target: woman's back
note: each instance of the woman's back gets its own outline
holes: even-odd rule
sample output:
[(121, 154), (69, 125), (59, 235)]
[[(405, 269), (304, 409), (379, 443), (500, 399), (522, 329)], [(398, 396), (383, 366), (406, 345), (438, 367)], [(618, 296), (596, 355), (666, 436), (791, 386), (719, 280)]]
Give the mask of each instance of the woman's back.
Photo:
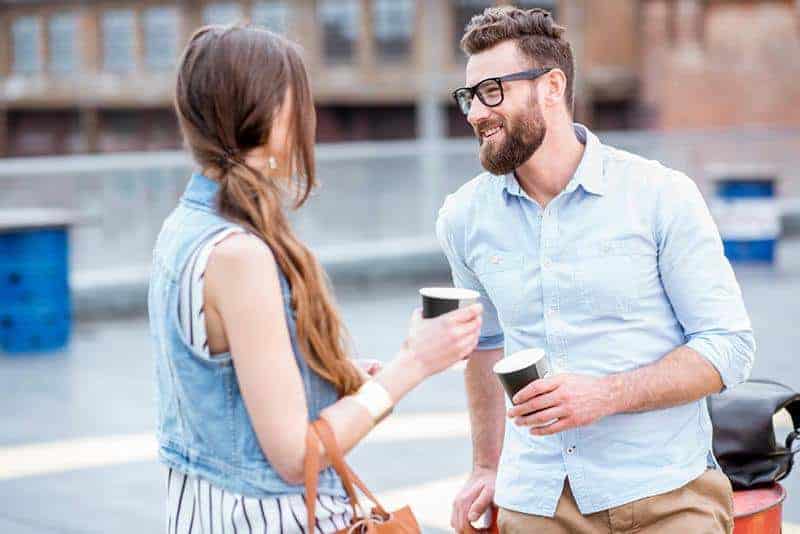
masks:
[[(243, 402), (230, 353), (210, 355), (192, 346), (192, 334), (185, 336), (179, 315), (182, 277), (194, 254), (208, 241), (221, 233), (243, 228), (219, 216), (214, 206), (218, 185), (212, 180), (200, 174), (194, 174), (178, 206), (165, 222), (155, 247), (149, 297), (149, 310), (156, 367), (159, 422), (158, 435), (161, 456), (171, 467), (200, 474), (223, 489), (255, 497), (286, 493), (299, 493), (302, 488), (285, 483), (275, 472), (262, 452)], [(309, 368), (297, 347), (295, 318), (291, 306), (291, 294), (285, 276), (278, 270), (284, 299), (285, 321), (292, 339), (295, 360), (301, 372), (311, 420), (317, 419), (320, 411), (338, 399), (335, 389)], [(330, 470), (323, 475), (324, 493), (345, 496), (334, 473)], [(283, 326), (265, 324), (263, 328), (279, 328)]]

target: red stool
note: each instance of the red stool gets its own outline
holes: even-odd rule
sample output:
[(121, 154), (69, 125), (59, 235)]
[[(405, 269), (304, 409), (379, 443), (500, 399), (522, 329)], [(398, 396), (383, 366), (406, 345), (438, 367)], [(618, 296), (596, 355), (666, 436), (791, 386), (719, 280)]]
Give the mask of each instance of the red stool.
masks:
[(780, 534), (782, 529), (782, 504), (786, 497), (786, 490), (778, 483), (771, 486), (759, 489), (734, 491), (734, 534)]

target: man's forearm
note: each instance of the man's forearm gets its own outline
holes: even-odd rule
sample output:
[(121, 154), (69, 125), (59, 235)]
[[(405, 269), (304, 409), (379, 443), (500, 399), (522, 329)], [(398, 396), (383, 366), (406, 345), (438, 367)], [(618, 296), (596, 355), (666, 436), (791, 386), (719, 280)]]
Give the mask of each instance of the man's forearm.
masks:
[(496, 469), (498, 464), (503, 440), (505, 416), (504, 394), (499, 382), (493, 374), (492, 367), (502, 357), (503, 349), (476, 351), (472, 353), (468, 360), (464, 375), (470, 416), (473, 447), (473, 467)]
[(605, 378), (614, 404), (613, 413), (638, 412), (663, 409), (695, 401), (722, 390), (723, 383), (719, 373), (712, 364), (694, 350), (684, 345), (673, 350), (657, 362), (632, 371), (610, 375)]

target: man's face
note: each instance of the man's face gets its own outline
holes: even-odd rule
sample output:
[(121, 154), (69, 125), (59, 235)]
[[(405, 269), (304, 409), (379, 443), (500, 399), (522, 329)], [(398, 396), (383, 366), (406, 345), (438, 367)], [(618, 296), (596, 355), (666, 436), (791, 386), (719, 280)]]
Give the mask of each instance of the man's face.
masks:
[[(499, 175), (510, 173), (530, 158), (542, 143), (546, 132), (545, 122), (535, 97), (534, 82), (523, 80), (502, 83), (504, 99), (500, 105), (493, 107), (486, 107), (476, 96), (473, 100), (467, 119), (478, 138), (480, 146), (479, 153), (482, 166), (492, 174)], [(487, 78), (497, 77), (530, 69), (531, 64), (523, 59), (514, 41), (505, 41), (488, 50), (470, 56), (466, 69), (466, 85), (471, 86)]]

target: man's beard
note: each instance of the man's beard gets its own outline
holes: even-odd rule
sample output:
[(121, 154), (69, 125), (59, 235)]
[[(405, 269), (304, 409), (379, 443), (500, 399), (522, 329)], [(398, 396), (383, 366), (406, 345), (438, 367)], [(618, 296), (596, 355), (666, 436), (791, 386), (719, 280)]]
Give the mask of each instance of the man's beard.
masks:
[[(480, 149), (479, 153), (482, 166), (493, 175), (502, 175), (510, 173), (527, 161), (541, 145), (546, 133), (546, 126), (539, 107), (534, 107), (531, 113), (525, 118), (510, 118), (502, 124), (503, 129), (494, 136), (503, 135), (504, 141), (485, 139), (479, 134)], [(478, 131), (487, 130), (483, 125), (479, 125)]]

